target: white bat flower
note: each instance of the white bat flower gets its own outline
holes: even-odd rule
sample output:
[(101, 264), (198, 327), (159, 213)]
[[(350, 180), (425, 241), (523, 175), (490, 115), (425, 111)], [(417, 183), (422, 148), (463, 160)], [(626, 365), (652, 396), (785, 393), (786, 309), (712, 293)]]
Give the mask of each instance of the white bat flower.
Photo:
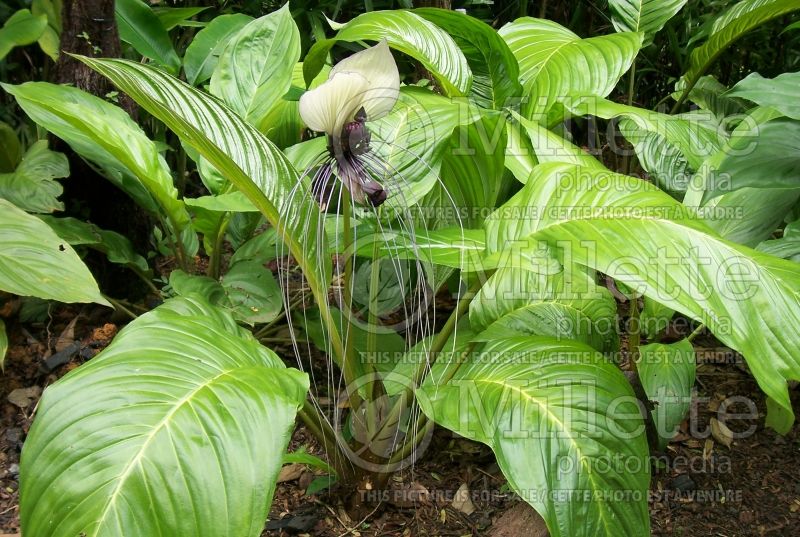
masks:
[(376, 120), (388, 114), (394, 106), (399, 94), (400, 81), (398, 69), (386, 41), (382, 40), (379, 44), (359, 52), (341, 61), (331, 70), (328, 80), (316, 88), (305, 93), (299, 100), (299, 112), (306, 125), (312, 130), (325, 133), (334, 138), (340, 137), (345, 126), (349, 123), (357, 121), (356, 117), (362, 110), (366, 120)]

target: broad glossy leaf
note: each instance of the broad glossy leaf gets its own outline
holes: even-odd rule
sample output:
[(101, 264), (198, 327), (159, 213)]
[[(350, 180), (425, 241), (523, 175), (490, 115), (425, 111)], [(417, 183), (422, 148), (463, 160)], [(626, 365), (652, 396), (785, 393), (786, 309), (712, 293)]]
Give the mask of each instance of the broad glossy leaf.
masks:
[(659, 134), (641, 129), (634, 122), (627, 118), (622, 118), (619, 123), (620, 132), (633, 146), (640, 165), (660, 188), (677, 199), (682, 199), (687, 189), (693, 173), (692, 169), (680, 149)]
[(69, 176), (69, 164), (65, 154), (48, 150), (48, 144), (46, 140), (39, 140), (30, 147), (13, 173), (7, 174), (0, 174), (0, 198), (4, 198), (25, 211), (36, 213), (49, 213), (64, 209), (63, 203), (57, 200), (63, 191), (62, 185), (53, 179), (62, 178)]
[(259, 126), (278, 100), (286, 94), (291, 84), (293, 66), (298, 62), (300, 55), (300, 34), (286, 3), (283, 8), (250, 22), (230, 39), (221, 54), (211, 79), (210, 92), (228, 105), (231, 109), (253, 125)]
[(800, 263), (800, 221), (795, 221), (786, 225), (781, 238), (772, 240), (765, 241), (759, 244), (756, 249), (783, 259), (789, 259)]
[(305, 374), (286, 368), (274, 353), (261, 345), (229, 316), (198, 298), (174, 299), (129, 324), (101, 354), (46, 389), (21, 457), (21, 520), (24, 533), (43, 537), (81, 534), (90, 537), (132, 535), (257, 536), (261, 534), (297, 412), (304, 402), (309, 383)]
[(800, 121), (785, 119), (776, 119), (759, 125), (752, 132), (752, 136), (735, 137), (718, 155), (706, 162), (701, 172), (706, 186), (703, 200), (707, 201), (724, 193), (747, 187), (751, 188), (788, 190), (789, 195), (800, 188)]
[(645, 36), (644, 44), (648, 45), (652, 42), (654, 35), (660, 31), (668, 21), (680, 11), (688, 0), (610, 0), (609, 4), (612, 14), (612, 21), (616, 30), (620, 32), (643, 32)]
[[(711, 112), (720, 120), (732, 115), (742, 114), (746, 112), (749, 107), (745, 100), (733, 97), (728, 92), (730, 88), (720, 83), (713, 75), (705, 75), (699, 79), (688, 95), (688, 100), (694, 103), (700, 108)], [(675, 85), (675, 91), (671, 96), (678, 101), (686, 87), (686, 79), (679, 79)]]
[(469, 96), (481, 107), (499, 109), (511, 105), (523, 94), (519, 79), (519, 67), (509, 47), (492, 27), (482, 21), (465, 14), (450, 10), (434, 8), (414, 9), (414, 13), (435, 24), (447, 32), (456, 42), (466, 58), (473, 75), (473, 81)]
[(623, 117), (633, 122), (627, 126), (627, 132), (634, 133), (641, 131), (658, 134), (679, 149), (690, 165), (696, 169), (711, 155), (717, 152), (725, 141), (716, 119), (710, 112), (695, 111), (691, 116), (670, 115), (618, 103), (588, 95), (572, 95), (564, 99), (564, 106), (571, 112), (578, 115), (592, 115), (605, 119)]
[(706, 42), (701, 46), (693, 50), (690, 57), (690, 69), (684, 74), (687, 84), (681, 99), (685, 97), (699, 79), (725, 50), (750, 31), (768, 22), (800, 9), (800, 0), (743, 0), (721, 15), (712, 28), (712, 32)]
[(766, 79), (757, 73), (753, 73), (738, 83), (725, 96), (747, 99), (761, 106), (769, 106), (775, 108), (788, 117), (800, 121), (800, 72), (797, 73), (785, 73), (772, 79)]
[(623, 74), (628, 71), (642, 45), (642, 33), (621, 33), (582, 39), (574, 33), (552, 21), (524, 17), (504, 26), (499, 32), (518, 60), (520, 69), (520, 79), (530, 100), (523, 108), (526, 117), (532, 120), (553, 122), (558, 116), (546, 118), (546, 114), (559, 99), (574, 92), (605, 97), (612, 91)]
[(83, 61), (109, 78), (138, 103), (176, 132), (184, 142), (193, 147), (217, 169), (224, 172), (229, 181), (245, 194), (279, 232), (290, 251), (302, 269), (313, 293), (318, 297), (324, 296), (331, 274), (330, 259), (316, 254), (327, 251), (324, 244), (325, 237), (319, 233), (319, 209), (308, 194), (290, 195), (300, 179), (286, 157), (258, 131), (213, 98), (164, 73), (150, 67), (122, 60), (96, 60), (82, 57)]
[(44, 15), (34, 15), (27, 9), (21, 9), (13, 14), (4, 24), (0, 31), (0, 61), (15, 47), (28, 45), (34, 43), (41, 37), (47, 26), (47, 17)]
[(637, 368), (642, 385), (649, 399), (656, 404), (652, 412), (659, 438), (659, 447), (663, 450), (677, 431), (691, 404), (692, 390), (695, 380), (696, 366), (694, 348), (687, 339), (669, 344), (655, 343), (639, 347), (640, 359), (637, 363)]
[(625, 536), (640, 537), (649, 535), (647, 492), (649, 481), (648, 452), (639, 411), (631, 388), (622, 373), (593, 349), (580, 343), (531, 336), (496, 341), (462, 365), (451, 382), (443, 385), (424, 385), (416, 394), (422, 410), (438, 424), (470, 439), (485, 443), (493, 449), (500, 467), (513, 489), (542, 515), (553, 537)]
[(187, 206), (193, 208), (200, 208), (217, 212), (258, 212), (258, 210), (242, 192), (238, 191), (232, 191), (228, 193), (216, 195), (203, 196), (199, 198), (185, 198), (184, 200)]
[(199, 85), (211, 78), (218, 62), (219, 57), (227, 44), (243, 27), (254, 19), (246, 14), (226, 14), (215, 17), (206, 27), (199, 31), (187, 48), (183, 60), (183, 66), (187, 82), (192, 85)]
[(140, 54), (155, 61), (173, 73), (177, 73), (180, 69), (181, 61), (173, 46), (171, 39), (158, 17), (152, 10), (149, 5), (140, 0), (115, 0), (115, 6), (116, 18), (121, 40), (128, 43)]
[(665, 331), (675, 314), (675, 311), (663, 305), (657, 301), (649, 297), (643, 297), (643, 306), (640, 315), (640, 330), (648, 339), (653, 340), (661, 333)]
[(486, 111), (476, 121), (455, 128), (444, 151), (440, 176), (440, 180), (420, 203), (421, 212), (433, 209), (438, 211), (418, 224), (430, 230), (453, 225), (471, 228), (479, 227), (483, 220), (495, 206), (502, 184), (504, 172), (504, 149), (506, 145), (505, 114)]
[(92, 275), (73, 249), (46, 224), (35, 216), (28, 214), (7, 201), (0, 199), (0, 290), (23, 296), (33, 296), (67, 303), (76, 302), (94, 302), (105, 305), (110, 305), (102, 296)]
[(121, 234), (111, 231), (101, 229), (93, 224), (70, 217), (59, 218), (45, 215), (39, 217), (52, 228), (58, 236), (72, 246), (86, 246), (104, 253), (110, 262), (126, 265), (143, 274), (149, 273), (149, 267), (147, 261), (137, 253), (129, 239)]
[[(599, 161), (581, 149), (562, 137), (554, 133), (543, 126), (527, 119), (512, 111), (512, 115), (519, 125), (511, 124), (512, 129), (522, 129), (533, 151), (535, 163), (557, 162), (572, 163), (588, 167), (605, 168)], [(519, 175), (515, 175), (521, 183), (527, 183), (528, 177)], [(529, 175), (533, 168), (525, 168)]]
[[(530, 236), (561, 248), (570, 259), (609, 275), (626, 284), (639, 294), (648, 296), (707, 325), (722, 342), (743, 354), (761, 388), (780, 405), (791, 412), (786, 381), (800, 379), (800, 357), (794, 351), (800, 344), (800, 266), (721, 239), (705, 223), (693, 216), (693, 212), (647, 183), (623, 176), (561, 165), (541, 165), (538, 180), (529, 182), (513, 202), (527, 201), (528, 206), (546, 216), (514, 226), (516, 236)], [(487, 242), (491, 243), (509, 235), (510, 227), (498, 227), (494, 234), (487, 224)], [(580, 208), (573, 214), (563, 213), (561, 218), (552, 218), (551, 207)], [(588, 214), (583, 207), (593, 208)]]
[(176, 235), (182, 237), (184, 248), (189, 255), (193, 255), (197, 247), (197, 238), (187, 233), (190, 228), (190, 217), (174, 186), (168, 165), (159, 152), (158, 146), (146, 136), (142, 130), (124, 110), (76, 88), (40, 82), (31, 82), (17, 86), (2, 85), (4, 89), (16, 97), (18, 103), (35, 122), (65, 141), (80, 155), (98, 164), (103, 170), (107, 178), (133, 198), (137, 203), (147, 210), (162, 217), (167, 217)]
[(339, 41), (351, 42), (387, 40), (389, 46), (419, 61), (432, 74), (448, 96), (461, 96), (468, 95), (472, 82), (472, 74), (466, 58), (452, 37), (444, 30), (412, 12), (396, 10), (398, 11), (375, 11), (362, 14), (343, 25), (336, 28), (338, 32), (334, 38), (317, 42), (311, 49), (304, 60), (304, 74), (307, 85), (321, 69), (331, 48)]
[(523, 335), (547, 336), (560, 340), (574, 340), (587, 344), (601, 352), (613, 351), (618, 344), (616, 328), (616, 304), (609, 290), (597, 285), (594, 280), (583, 268), (573, 265), (556, 274), (543, 274), (520, 268), (500, 268), (490, 277), (470, 304), (470, 325), (477, 334), (476, 341), (489, 341)]

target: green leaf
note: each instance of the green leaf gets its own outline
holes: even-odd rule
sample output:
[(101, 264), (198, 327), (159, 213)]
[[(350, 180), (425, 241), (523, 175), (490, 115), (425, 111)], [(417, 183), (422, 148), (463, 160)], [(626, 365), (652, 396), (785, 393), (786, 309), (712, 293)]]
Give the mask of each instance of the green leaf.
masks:
[(58, 236), (72, 246), (86, 246), (104, 253), (110, 262), (126, 265), (143, 275), (148, 274), (150, 270), (146, 260), (135, 251), (131, 242), (124, 236), (115, 232), (101, 229), (90, 223), (84, 222), (71, 217), (57, 218), (50, 216), (39, 217), (52, 228)]
[(177, 73), (180, 69), (181, 61), (173, 46), (171, 39), (158, 17), (152, 10), (149, 5), (140, 0), (116, 0), (115, 5), (116, 18), (121, 40), (129, 44), (141, 55), (151, 59), (163, 66), (173, 73)]
[(185, 143), (193, 147), (247, 196), (279, 232), (302, 269), (311, 288), (320, 297), (331, 277), (330, 260), (318, 259), (316, 252), (327, 250), (321, 243), (325, 238), (318, 233), (319, 209), (308, 195), (290, 196), (299, 180), (297, 174), (284, 155), (260, 133), (214, 99), (168, 75), (150, 67), (123, 60), (99, 60), (81, 58), (89, 65), (109, 78), (139, 104), (177, 133)]
[(17, 167), (14, 173), (8, 174), (0, 174), (0, 198), (4, 198), (25, 211), (36, 213), (50, 213), (64, 209), (64, 204), (57, 199), (63, 192), (62, 185), (53, 179), (67, 177), (69, 173), (69, 164), (65, 155), (61, 153), (50, 151), (46, 140), (41, 140), (34, 143), (28, 150)]
[(189, 20), (210, 7), (157, 7), (152, 9), (155, 14), (158, 18), (164, 30), (169, 31), (178, 26), (189, 25), (195, 25), (199, 23), (193, 23)]
[(18, 46), (23, 46), (31, 44), (37, 41), (43, 34), (47, 26), (47, 17), (44, 15), (32, 15), (28, 9), (21, 9), (13, 14), (4, 24), (0, 31), (0, 60), (4, 59), (11, 50)]
[(665, 24), (685, 6), (688, 0), (608, 0), (612, 15), (612, 22), (617, 32), (644, 32), (644, 46), (651, 44), (654, 36), (663, 28)]
[(309, 383), (305, 374), (285, 367), (280, 359), (223, 313), (199, 299), (174, 299), (129, 324), (101, 354), (46, 389), (40, 403), (37, 418), (28, 436), (21, 459), (21, 525), (26, 534), (43, 536), (178, 535), (208, 536), (233, 535), (258, 537), (263, 530), (282, 460), (294, 425), (295, 415), (304, 402)]
[(682, 340), (676, 343), (666, 344), (655, 343), (639, 347), (640, 359), (637, 363), (637, 368), (642, 385), (649, 399), (656, 404), (652, 412), (659, 438), (659, 448), (663, 450), (677, 431), (691, 404), (692, 390), (695, 380), (696, 366), (694, 350), (690, 341)]
[(759, 125), (751, 131), (753, 136), (743, 136), (733, 139), (718, 155), (706, 162), (701, 172), (706, 185), (703, 197), (704, 202), (725, 193), (747, 187), (763, 189), (780, 189), (794, 191), (800, 190), (800, 122), (787, 119), (776, 119)]
[(450, 10), (434, 8), (420, 8), (412, 12), (444, 29), (454, 39), (465, 56), (473, 75), (473, 81), (469, 95), (480, 107), (499, 109), (509, 105), (516, 104), (515, 100), (521, 96), (522, 90), (519, 80), (519, 67), (510, 49), (494, 29), (486, 23), (468, 15)]
[(254, 19), (246, 14), (226, 14), (215, 17), (206, 27), (199, 31), (187, 48), (183, 60), (184, 70), (187, 82), (192, 85), (197, 86), (210, 79), (217, 65), (219, 57), (227, 44), (243, 27)]
[(643, 297), (643, 307), (640, 313), (640, 327), (641, 331), (648, 339), (653, 340), (661, 333), (665, 331), (674, 315), (675, 311), (663, 305), (657, 301), (649, 297)]
[(540, 122), (554, 123), (558, 116), (547, 117), (547, 113), (560, 98), (573, 92), (605, 97), (614, 89), (620, 79), (629, 69), (642, 45), (642, 33), (621, 33), (582, 39), (574, 33), (552, 21), (524, 17), (504, 26), (499, 32), (517, 58), (520, 68), (520, 79), (530, 100), (523, 108), (525, 117)]
[(252, 202), (239, 191), (233, 191), (228, 193), (210, 196), (205, 196), (198, 198), (185, 198), (184, 201), (188, 207), (204, 209), (217, 212), (256, 212), (259, 210), (253, 206)]
[(16, 168), (22, 157), (22, 147), (15, 131), (11, 126), (4, 122), (0, 122), (0, 173), (6, 173), (13, 172)]
[(336, 473), (335, 469), (326, 462), (320, 458), (307, 452), (307, 448), (305, 446), (301, 446), (300, 448), (293, 452), (288, 453), (283, 456), (283, 464), (290, 464), (294, 463), (299, 464), (304, 464), (311, 467), (321, 469), (331, 474), (335, 475)]
[[(391, 370), (398, 359), (404, 355), (406, 350), (406, 342), (398, 333), (391, 328), (368, 324), (356, 318), (352, 315), (346, 315), (340, 310), (332, 307), (331, 312), (337, 330), (351, 338), (355, 355), (360, 363), (359, 370), (361, 374), (366, 374), (368, 364), (380, 372), (387, 372)], [(318, 309), (304, 311), (302, 316), (298, 316), (297, 322), (301, 324), (311, 342), (322, 352), (329, 352), (330, 345), (326, 330), (321, 324)], [(370, 351), (370, 338), (374, 338), (374, 351)]]
[(775, 108), (788, 117), (800, 121), (800, 72), (796, 73), (784, 73), (773, 79), (766, 79), (757, 73), (753, 73), (738, 83), (725, 95), (729, 97), (736, 97), (746, 99), (762, 106), (769, 106)]
[(683, 75), (687, 82), (679, 102), (683, 102), (699, 79), (717, 59), (721, 55), (740, 38), (752, 30), (764, 24), (794, 11), (800, 10), (800, 0), (743, 0), (721, 15), (712, 27), (712, 33), (706, 42), (691, 52), (689, 70)]
[(533, 336), (496, 341), (461, 366), (450, 383), (442, 385), (424, 385), (417, 395), (422, 411), (437, 423), (467, 438), (487, 444), (493, 449), (500, 467), (513, 489), (542, 515), (552, 537), (619, 536), (642, 537), (650, 534), (647, 501), (649, 478), (648, 452), (640, 414), (631, 388), (620, 371), (590, 347), (580, 343)]
[[(787, 410), (791, 411), (786, 381), (800, 379), (800, 357), (792, 350), (800, 346), (800, 266), (721, 239), (689, 209), (645, 182), (624, 176), (562, 165), (541, 165), (536, 181), (529, 181), (518, 196), (528, 203), (529, 210), (546, 216), (540, 219), (529, 219), (515, 226), (516, 233), (509, 236), (509, 228), (499, 228), (502, 233), (492, 233), (487, 226), (487, 243), (527, 236), (559, 247), (570, 259), (604, 273), (626, 284), (639, 294), (650, 296), (664, 305), (707, 325), (718, 339), (744, 356), (762, 390)], [(553, 207), (577, 207), (576, 213), (563, 213), (561, 218), (551, 218)], [(588, 214), (583, 207), (594, 207)]]
[(590, 95), (580, 95), (574, 94), (564, 99), (564, 106), (571, 112), (578, 115), (592, 115), (605, 119), (621, 117), (629, 119), (633, 125), (628, 124), (626, 128), (628, 133), (636, 133), (633, 126), (638, 130), (658, 134), (679, 149), (690, 165), (696, 169), (710, 156), (720, 149), (724, 141), (717, 122), (712, 114), (698, 111), (688, 116), (674, 116), (640, 108), (617, 103)]
[(57, 61), (60, 51), (60, 37), (62, 30), (61, 11), (62, 13), (62, 0), (33, 0), (31, 4), (31, 11), (34, 16), (45, 15), (47, 18), (48, 24), (38, 41), (40, 47), (53, 61)]
[[(601, 169), (606, 169), (599, 161), (578, 147), (539, 124), (524, 118), (512, 110), (512, 117), (518, 122), (519, 127), (511, 123), (510, 129), (522, 129), (533, 150), (534, 162), (538, 163), (555, 162), (573, 163), (579, 165)], [(521, 173), (515, 177), (523, 184), (527, 182), (528, 178)], [(525, 168), (529, 175), (532, 168)]]
[(177, 269), (171, 273), (169, 282), (176, 294), (186, 297), (198, 294), (213, 305), (229, 312), (238, 321), (251, 325), (273, 321), (280, 313), (282, 308), (281, 291), (272, 273), (259, 262), (250, 260), (244, 260), (233, 264), (219, 282), (207, 276), (191, 275)]
[(18, 86), (2, 85), (5, 90), (16, 97), (18, 103), (35, 122), (65, 141), (81, 156), (99, 164), (107, 178), (133, 198), (139, 205), (150, 212), (168, 219), (176, 236), (180, 237), (188, 255), (193, 255), (197, 248), (197, 239), (191, 231), (190, 217), (174, 186), (168, 165), (154, 142), (147, 138), (143, 131), (124, 110), (76, 88), (40, 82), (31, 82)]
[(432, 231), (421, 229), (408, 231), (384, 229), (359, 236), (356, 254), (372, 257), (374, 243), (378, 246), (378, 256), (382, 257), (389, 256), (400, 259), (419, 259), (432, 264), (459, 269), (465, 272), (477, 272), (488, 268), (483, 261), (485, 250), (485, 231), (451, 227)]
[(0, 318), (0, 370), (4, 371), (5, 361), (7, 351), (8, 347), (8, 339), (6, 331), (6, 327), (4, 321)]
[(468, 96), (472, 81), (472, 74), (466, 58), (451, 36), (434, 24), (411, 12), (399, 11), (375, 11), (362, 14), (340, 27), (334, 38), (317, 42), (309, 51), (304, 61), (304, 75), (307, 84), (314, 79), (324, 64), (331, 48), (339, 41), (351, 42), (387, 40), (389, 46), (419, 61), (436, 79), (448, 96)]
[(782, 238), (778, 239), (765, 241), (759, 244), (756, 249), (758, 250), (783, 259), (789, 259), (800, 263), (800, 221), (795, 221), (786, 225), (784, 229)]
[(473, 331), (480, 332), (475, 341), (490, 341), (524, 335), (548, 336), (560, 340), (575, 340), (591, 346), (601, 352), (615, 351), (618, 344), (616, 325), (616, 304), (609, 290), (597, 285), (584, 269), (573, 265), (556, 274), (542, 274), (519, 268), (500, 268), (487, 281), (470, 304), (470, 323)]
[(85, 303), (94, 302), (105, 305), (110, 305), (102, 296), (92, 275), (72, 248), (56, 235), (50, 227), (35, 216), (26, 213), (5, 200), (0, 199), (0, 242), (3, 246), (0, 250), (0, 290), (23, 296), (33, 296), (68, 303), (76, 302)]
[(300, 57), (300, 34), (292, 17), (287, 3), (283, 8), (250, 22), (229, 40), (219, 59), (211, 79), (210, 92), (221, 99), (235, 112), (252, 124), (258, 127), (278, 100), (289, 90), (292, 78), (292, 69)]
[[(720, 121), (731, 115), (743, 114), (748, 109), (748, 103), (741, 99), (730, 96), (728, 87), (722, 84), (713, 75), (705, 75), (699, 79), (693, 88), (689, 91), (688, 99), (702, 109), (712, 112)], [(675, 91), (671, 96), (678, 101), (686, 87), (686, 79), (679, 79), (675, 85)]]

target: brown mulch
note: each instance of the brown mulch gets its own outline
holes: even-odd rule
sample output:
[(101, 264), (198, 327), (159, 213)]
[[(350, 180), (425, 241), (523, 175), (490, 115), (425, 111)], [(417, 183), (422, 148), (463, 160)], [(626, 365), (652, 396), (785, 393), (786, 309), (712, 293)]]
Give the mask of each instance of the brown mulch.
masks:
[[(651, 522), (654, 536), (718, 536), (727, 537), (800, 535), (800, 425), (783, 437), (763, 427), (765, 408), (762, 395), (746, 368), (734, 353), (706, 353), (699, 367), (694, 417), (686, 422), (678, 436), (656, 460), (651, 487)], [(489, 449), (457, 437), (447, 431), (437, 429), (423, 457), (411, 468), (404, 470), (390, 482), (389, 493), (371, 498), (383, 500), (357, 511), (346, 509), (341, 498), (327, 489), (308, 496), (304, 492), (320, 471), (295, 467), (278, 486), (270, 516), (271, 523), (264, 536), (308, 535), (318, 537), (438, 536), (541, 537), (538, 517), (511, 493)], [(110, 317), (109, 309), (87, 306), (82, 309), (59, 307), (49, 313), (47, 322), (29, 325), (7, 320), (11, 342), (0, 387), (0, 534), (19, 533), (18, 492), (19, 455), (36, 406), (37, 387), (42, 389), (101, 350), (115, 334), (121, 319)], [(728, 448), (725, 433), (711, 434), (710, 418), (723, 418), (733, 433), (751, 432), (733, 440)], [(77, 349), (66, 363), (47, 373), (41, 363), (72, 345)], [(302, 426), (293, 437), (292, 447), (305, 446), (311, 453), (321, 454), (318, 447)], [(718, 342), (700, 337), (696, 342), (700, 348), (717, 348)], [(747, 414), (749, 401), (755, 402), (756, 415), (737, 419), (732, 414)], [(800, 394), (793, 389), (796, 412), (800, 409)], [(467, 496), (472, 506), (461, 501)]]

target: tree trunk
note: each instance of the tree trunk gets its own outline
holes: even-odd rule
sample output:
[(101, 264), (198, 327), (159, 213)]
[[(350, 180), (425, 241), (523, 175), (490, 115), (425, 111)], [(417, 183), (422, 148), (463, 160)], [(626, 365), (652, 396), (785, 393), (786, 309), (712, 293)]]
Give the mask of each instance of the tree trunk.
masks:
[[(115, 16), (114, 0), (65, 0), (62, 9), (61, 53), (52, 74), (52, 81), (61, 84), (68, 84), (102, 98), (115, 89), (107, 79), (67, 53), (96, 57), (121, 57), (121, 46)], [(139, 253), (147, 254), (153, 224), (152, 219), (124, 193), (103, 177), (77, 155), (61, 140), (54, 139), (52, 143), (54, 149), (66, 153), (69, 159), (71, 174), (65, 182), (64, 200), (67, 207), (67, 214), (88, 220), (102, 228), (120, 232), (131, 240)], [(136, 291), (129, 286), (137, 279), (131, 277), (130, 273), (108, 263), (103, 259), (94, 256), (89, 259), (101, 285), (112, 289), (112, 295), (118, 296)], [(138, 117), (135, 103), (125, 95), (120, 95), (119, 105), (133, 117)]]

